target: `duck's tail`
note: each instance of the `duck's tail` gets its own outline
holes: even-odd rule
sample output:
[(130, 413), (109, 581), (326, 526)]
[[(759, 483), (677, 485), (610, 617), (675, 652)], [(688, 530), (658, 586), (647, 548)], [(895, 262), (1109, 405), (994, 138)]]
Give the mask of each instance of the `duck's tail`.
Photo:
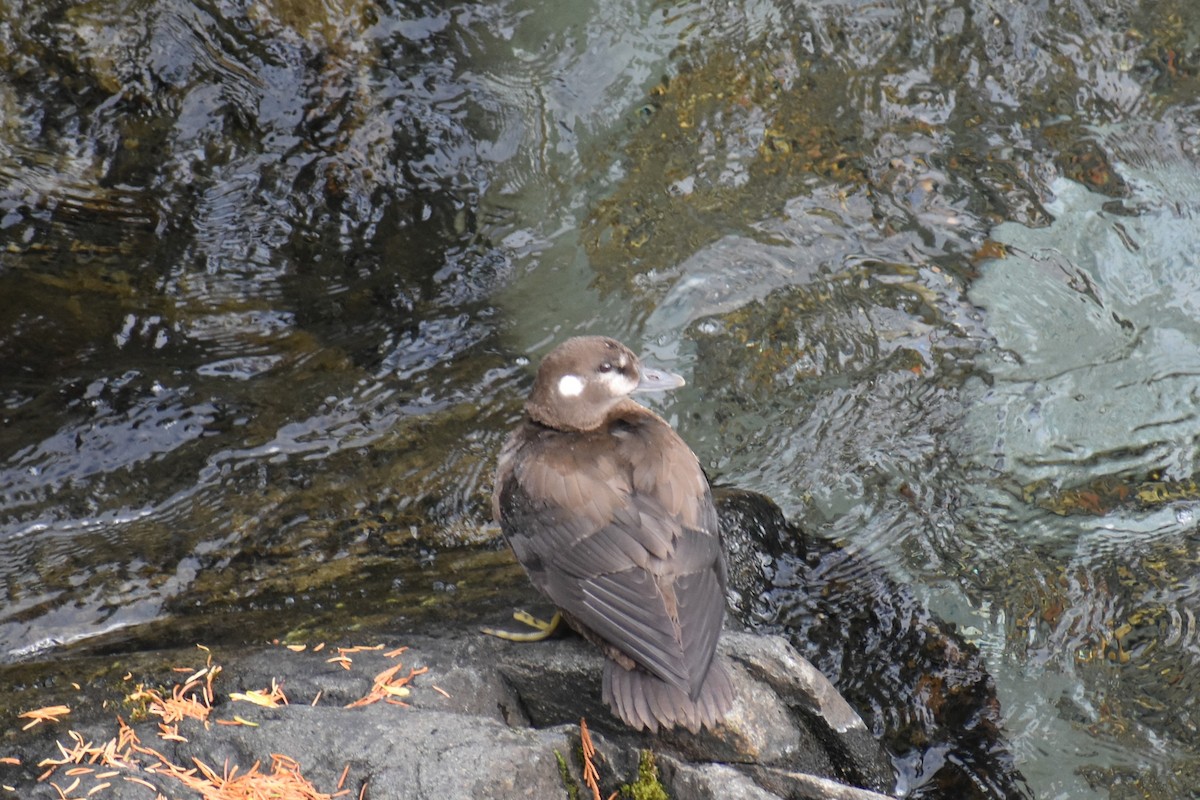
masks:
[(704, 680), (693, 698), (685, 691), (640, 668), (627, 669), (611, 660), (606, 661), (603, 674), (603, 699), (625, 723), (636, 729), (647, 729), (653, 733), (662, 728), (681, 726), (696, 734), (703, 725), (713, 729), (725, 716), (733, 705), (733, 687), (727, 668), (722, 658), (718, 654), (713, 659)]

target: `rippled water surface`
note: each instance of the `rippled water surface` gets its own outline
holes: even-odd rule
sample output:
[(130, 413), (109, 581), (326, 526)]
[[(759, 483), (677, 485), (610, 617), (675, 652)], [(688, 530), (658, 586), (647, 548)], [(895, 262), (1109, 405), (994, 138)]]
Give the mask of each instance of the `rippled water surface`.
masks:
[(690, 381), (661, 405), (717, 481), (767, 493), (799, 524), (869, 557), (976, 644), (996, 682), (1015, 763), (1037, 797), (1184, 797), (1200, 784), (1197, 723), (1200, 328), (1200, 115), (1200, 9), (1187, 2), (937, 2), (485, 4), (156, 0), (81, 4), (15, 1), (0, 7), (0, 662), (38, 661), (67, 649), (151, 647), (290, 630), (412, 624), (422, 609), (472, 618), (502, 586), (523, 585), (488, 524), (491, 463), (529, 385), (530, 365), (555, 342), (577, 331), (615, 334)]

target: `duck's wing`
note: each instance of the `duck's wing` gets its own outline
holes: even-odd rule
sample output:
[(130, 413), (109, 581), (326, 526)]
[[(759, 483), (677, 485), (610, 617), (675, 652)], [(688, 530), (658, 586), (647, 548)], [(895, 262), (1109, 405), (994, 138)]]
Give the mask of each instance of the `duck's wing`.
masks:
[[(709, 488), (694, 456), (661, 420), (668, 437), (637, 437), (638, 448), (658, 448), (654, 459), (634, 461), (620, 436), (611, 449), (542, 446), (498, 473), (496, 508), (503, 530), (535, 585), (578, 624), (652, 673), (694, 696), (708, 671), (724, 618), (725, 568)], [(673, 481), (662, 470), (675, 469)]]

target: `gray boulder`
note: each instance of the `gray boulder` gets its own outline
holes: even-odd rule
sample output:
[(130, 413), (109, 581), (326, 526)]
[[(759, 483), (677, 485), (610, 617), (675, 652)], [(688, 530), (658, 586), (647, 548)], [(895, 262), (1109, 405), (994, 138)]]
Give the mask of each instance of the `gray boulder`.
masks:
[[(720, 651), (731, 662), (737, 693), (735, 708), (720, 729), (695, 735), (678, 730), (654, 736), (629, 730), (600, 703), (601, 658), (594, 648), (575, 637), (518, 645), (464, 630), (441, 637), (410, 637), (406, 652), (390, 658), (381, 651), (355, 652), (350, 671), (329, 662), (330, 652), (293, 652), (279, 646), (212, 655), (224, 668), (215, 682), (216, 702), (208, 725), (187, 718), (178, 724), (179, 739), (163, 739), (155, 715), (131, 725), (142, 743), (114, 766), (91, 762), (60, 765), (41, 782), (45, 758), (61, 758), (52, 737), (70, 748), (66, 727), (98, 750), (117, 735), (115, 714), (103, 708), (79, 708), (55, 730), (10, 742), (10, 752), (23, 762), (2, 777), (19, 798), (59, 798), (60, 788), (82, 798), (102, 782), (109, 784), (92, 797), (141, 800), (200, 797), (162, 763), (201, 771), (200, 763), (221, 777), (243, 774), (258, 762), (259, 773), (270, 774), (273, 754), (285, 755), (320, 794), (346, 790), (355, 799), (365, 783), (369, 798), (558, 798), (591, 796), (582, 775), (580, 718), (588, 722), (603, 797), (653, 773), (670, 798), (839, 798), (867, 800), (893, 788), (890, 760), (831, 684), (780, 637), (726, 633)], [(424, 669), (396, 697), (405, 707), (382, 701), (347, 709), (370, 690), (373, 677), (400, 662), (399, 676)], [(230, 693), (265, 689), (274, 680), (282, 686), (290, 704), (271, 708), (230, 700)], [(216, 724), (236, 718), (248, 724)]]

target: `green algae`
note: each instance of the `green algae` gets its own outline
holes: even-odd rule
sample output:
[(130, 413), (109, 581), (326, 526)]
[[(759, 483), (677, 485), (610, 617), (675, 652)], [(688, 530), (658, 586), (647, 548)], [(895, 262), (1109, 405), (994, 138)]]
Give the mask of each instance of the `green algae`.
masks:
[(633, 783), (621, 785), (620, 797), (630, 800), (669, 800), (669, 796), (659, 779), (658, 771), (654, 754), (650, 749), (643, 749), (640, 754), (637, 779)]
[(579, 800), (580, 796), (580, 788), (579, 784), (572, 775), (568, 764), (565, 758), (559, 750), (555, 748), (554, 753), (558, 765), (560, 776), (563, 782), (567, 794), (568, 800)]

